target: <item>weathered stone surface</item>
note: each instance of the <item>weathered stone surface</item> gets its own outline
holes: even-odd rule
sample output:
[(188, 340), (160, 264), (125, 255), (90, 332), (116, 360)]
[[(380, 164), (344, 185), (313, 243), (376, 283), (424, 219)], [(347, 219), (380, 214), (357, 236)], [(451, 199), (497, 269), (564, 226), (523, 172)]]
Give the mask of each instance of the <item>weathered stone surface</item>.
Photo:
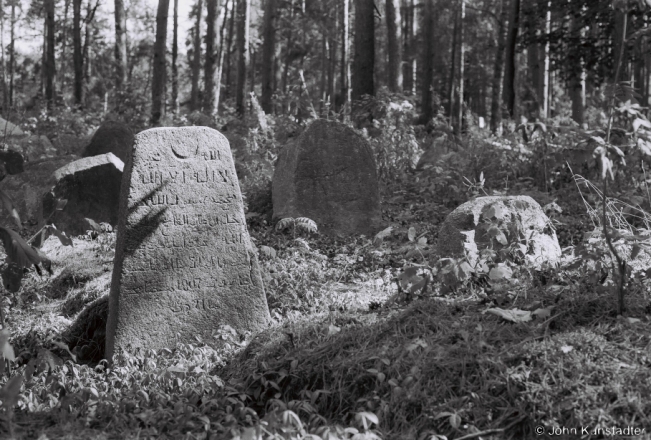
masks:
[(7, 139), (7, 144), (9, 149), (20, 152), (26, 160), (30, 162), (55, 157), (60, 155), (47, 137), (43, 135), (39, 136), (33, 134), (32, 136), (20, 137), (14, 137)]
[(23, 136), (25, 133), (16, 125), (0, 117), (0, 137), (4, 138), (6, 136)]
[(314, 122), (294, 141), (290, 142), (281, 152), (273, 177), (273, 193), (274, 219), (308, 217), (315, 221), (322, 232), (336, 235), (371, 234), (379, 230), (381, 219), (379, 192), (376, 165), (373, 153), (367, 141), (344, 124), (337, 122), (320, 119)]
[[(0, 189), (10, 197), (20, 216), (25, 227), (36, 226), (42, 217), (42, 206), (43, 195), (47, 193), (55, 183), (53, 174), (55, 170), (77, 159), (77, 156), (61, 156), (37, 161), (24, 163), (24, 172), (8, 176), (0, 182)], [(13, 225), (13, 221), (4, 208), (0, 213), (0, 224), (7, 225)]]
[(22, 173), (24, 170), (24, 158), (22, 154), (16, 151), (9, 149), (0, 149), (0, 180), (4, 179), (5, 175), (10, 175)]
[[(543, 263), (556, 261), (562, 255), (555, 231), (551, 227), (550, 221), (538, 203), (529, 196), (488, 196), (474, 199), (463, 204), (450, 213), (443, 223), (439, 231), (438, 250), (441, 257), (462, 257), (466, 250), (471, 264), (475, 264), (478, 258), (478, 250), (487, 248), (491, 243), (491, 239), (486, 232), (486, 227), (477, 227), (486, 224), (486, 221), (497, 223), (512, 232), (518, 231), (523, 234), (527, 243), (526, 260), (534, 267), (540, 267)], [(486, 219), (486, 211), (491, 207), (497, 207), (498, 218)], [(499, 243), (492, 243), (497, 247)]]
[(88, 157), (95, 156), (107, 153), (112, 153), (125, 163), (126, 163), (133, 146), (134, 140), (134, 134), (130, 127), (123, 123), (115, 121), (105, 121), (94, 134), (91, 140), (82, 153), (82, 157)]
[(120, 219), (117, 231), (116, 253), (111, 287), (106, 352), (107, 360), (112, 357), (115, 350), (140, 347), (148, 349), (174, 347), (177, 342), (196, 342), (196, 335), (208, 344), (215, 339), (211, 335), (223, 323), (240, 330), (261, 330), (270, 318), (259, 267), (246, 227), (240, 190), (229, 146), (225, 137), (215, 130), (206, 127), (152, 128), (137, 134), (132, 159), (126, 165), (120, 201)]
[[(90, 218), (98, 223), (103, 222), (109, 223), (113, 226), (117, 225), (121, 181), (124, 163), (111, 152), (103, 155), (79, 159), (58, 169), (54, 173), (55, 183), (50, 192), (46, 193), (43, 199), (43, 217), (41, 221), (53, 224), (59, 229), (72, 236), (84, 234), (89, 228), (88, 223), (83, 219)], [(62, 211), (55, 211), (56, 200), (60, 198), (69, 200)]]

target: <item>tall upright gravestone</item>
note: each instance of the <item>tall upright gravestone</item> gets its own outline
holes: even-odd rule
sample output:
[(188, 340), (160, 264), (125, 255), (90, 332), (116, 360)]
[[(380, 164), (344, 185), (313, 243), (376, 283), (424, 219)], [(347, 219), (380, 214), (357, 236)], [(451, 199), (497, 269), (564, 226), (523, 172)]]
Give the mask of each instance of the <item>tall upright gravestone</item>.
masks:
[(109, 316), (107, 326), (106, 358), (110, 360), (117, 348), (132, 348), (156, 349), (175, 346), (177, 342), (196, 342), (197, 335), (209, 344), (214, 331), (223, 323), (242, 330), (255, 330), (263, 328), (270, 317), (257, 260), (246, 227), (240, 190), (228, 141), (218, 131), (205, 127), (184, 127), (180, 128), (155, 128), (137, 134), (131, 159), (126, 163), (121, 190), (116, 250), (109, 303)]

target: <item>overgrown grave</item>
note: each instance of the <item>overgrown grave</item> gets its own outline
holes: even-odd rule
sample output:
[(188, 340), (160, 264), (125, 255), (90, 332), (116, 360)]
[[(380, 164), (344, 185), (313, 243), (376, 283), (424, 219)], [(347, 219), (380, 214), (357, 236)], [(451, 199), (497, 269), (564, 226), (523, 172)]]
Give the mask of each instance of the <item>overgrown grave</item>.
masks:
[(200, 340), (210, 345), (214, 341), (213, 332), (219, 325), (226, 324), (240, 331), (262, 329), (269, 320), (269, 312), (255, 252), (246, 227), (241, 194), (228, 141), (219, 132), (206, 127), (153, 128), (137, 135), (131, 159), (126, 166), (121, 193), (117, 239), (107, 329), (106, 357), (110, 360), (116, 350), (132, 348), (158, 349), (173, 346), (178, 342), (192, 343)]

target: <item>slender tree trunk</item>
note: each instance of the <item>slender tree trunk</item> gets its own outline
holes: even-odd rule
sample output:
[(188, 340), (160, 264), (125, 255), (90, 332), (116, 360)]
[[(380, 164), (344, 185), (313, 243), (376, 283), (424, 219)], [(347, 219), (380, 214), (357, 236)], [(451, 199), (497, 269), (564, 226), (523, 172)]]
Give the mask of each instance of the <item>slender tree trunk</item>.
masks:
[[(569, 49), (574, 53), (569, 83), (570, 95), (572, 106), (572, 119), (580, 125), (584, 123), (584, 100), (583, 63), (580, 51)], [(576, 22), (576, 18), (573, 17), (570, 21), (570, 34), (574, 42), (573, 47), (580, 47), (581, 39), (581, 28)]]
[(10, 48), (9, 75), (9, 106), (13, 107), (15, 67), (15, 28), (16, 16), (15, 14), (16, 0), (12, 0), (11, 11)]
[(402, 63), (403, 75), (403, 93), (412, 94), (413, 83), (412, 62), (412, 48), (414, 36), (413, 18), (414, 10), (413, 0), (405, 0), (403, 8), (404, 13), (402, 14), (403, 18), (403, 59)]
[(335, 91), (337, 55), (337, 39), (339, 23), (339, 13), (338, 8), (339, 4), (335, 2), (334, 11), (334, 25), (332, 28), (328, 28), (329, 49), (328, 60), (328, 79), (327, 94), (330, 104), (330, 110), (336, 110), (335, 105)]
[(68, 36), (67, 32), (69, 8), (70, 4), (70, 0), (65, 0), (64, 9), (64, 16), (62, 28), (62, 40), (61, 45), (62, 45), (60, 61), (59, 66), (59, 90), (63, 92), (65, 84), (65, 75), (67, 64), (67, 46)]
[(275, 73), (273, 68), (274, 62), (276, 31), (275, 26), (275, 18), (277, 11), (276, 0), (266, 0), (264, 10), (263, 38), (262, 59), (262, 77), (261, 106), (266, 113), (272, 113), (273, 80)]
[(504, 31), (507, 13), (504, 3), (505, 0), (501, 0), (499, 1), (501, 11), (498, 22), (497, 31), (497, 45), (494, 65), (492, 86), (491, 107), (491, 114), (490, 127), (492, 132), (495, 133), (501, 124), (502, 117), (501, 110), (501, 93), (502, 75), (503, 61), (505, 46), (505, 40)]
[(220, 30), (219, 47), (219, 57), (218, 62), (216, 83), (215, 92), (215, 112), (217, 113), (219, 110), (222, 83), (224, 60), (226, 49), (224, 44), (225, 42), (225, 30), (228, 19), (228, 10), (229, 0), (226, 0), (224, 4), (223, 10), (223, 14), (222, 25)]
[(434, 24), (433, 9), (433, 0), (424, 0), (423, 22), (424, 26), (423, 31), (423, 36), (424, 40), (423, 47), (423, 63), (421, 83), (421, 123), (426, 124), (430, 121), (433, 115), (432, 97), (433, 65), (434, 44), (436, 43), (433, 39), (433, 28)]
[[(287, 35), (286, 45), (285, 63), (283, 72), (282, 83), (282, 90), (283, 94), (286, 94), (287, 90), (289, 70), (292, 59), (291, 57), (290, 50), (293, 40), (293, 26), (290, 24), (289, 29)], [(294, 8), (294, 0), (290, 0), (290, 23), (294, 22), (295, 11)]]
[(231, 15), (229, 23), (228, 40), (227, 44), (226, 59), (226, 79), (225, 83), (226, 87), (226, 96), (231, 96), (230, 90), (232, 89), (232, 66), (231, 62), (232, 58), (232, 52), (233, 42), (235, 35), (235, 18), (238, 7), (237, 6), (237, 0), (232, 0)]
[(250, 14), (251, 0), (239, 0), (239, 8), (237, 34), (237, 45), (238, 53), (236, 97), (236, 110), (239, 115), (244, 116), (246, 109), (246, 101), (247, 71), (249, 67), (250, 59), (249, 43), (250, 33)]
[(196, 6), (196, 20), (194, 32), (193, 51), (193, 56), (191, 74), (191, 91), (190, 110), (194, 111), (198, 110), (199, 104), (199, 81), (201, 62), (201, 22), (203, 5), (202, 4), (202, 0), (198, 0)]
[(403, 85), (402, 64), (401, 19), (400, 8), (400, 4), (399, 0), (386, 0), (386, 13), (388, 40), (388, 79), (387, 83), (390, 91), (395, 92), (401, 91)]
[(203, 110), (207, 115), (212, 116), (216, 114), (216, 110), (214, 105), (215, 95), (215, 75), (218, 57), (217, 48), (215, 47), (216, 37), (219, 2), (218, 0), (207, 0), (206, 31), (206, 52), (204, 68), (204, 85)]
[(351, 75), (350, 52), (350, 0), (343, 0), (342, 17), (342, 53), (341, 76), (341, 91), (342, 105), (351, 101)]
[(510, 16), (509, 21), (509, 25), (505, 49), (505, 65), (503, 97), (506, 108), (510, 116), (514, 117), (516, 92), (515, 85), (516, 53), (517, 37), (519, 26), (520, 4), (520, 0), (511, 0)]
[(456, 9), (454, 12), (454, 19), (453, 34), (451, 52), (451, 57), (449, 78), (448, 91), (448, 112), (450, 119), (450, 125), (453, 125), (454, 119), (455, 86), (456, 80), (456, 61), (458, 30), (459, 17)]
[(171, 98), (172, 104), (172, 113), (177, 114), (179, 110), (178, 85), (178, 36), (178, 0), (174, 0), (173, 9), (173, 30), (172, 53), (172, 64), (171, 68), (172, 72), (172, 94)]
[(543, 80), (542, 92), (543, 96), (542, 114), (544, 118), (550, 117), (550, 113), (549, 109), (550, 105), (550, 85), (551, 81), (550, 68), (550, 48), (549, 37), (551, 33), (551, 0), (547, 4), (546, 23), (546, 27), (545, 29), (547, 37), (547, 41), (544, 47)]
[(534, 43), (529, 45), (527, 49), (527, 59), (531, 88), (534, 94), (536, 102), (536, 113), (538, 113), (542, 107), (541, 78), (542, 80), (541, 74), (542, 70), (540, 64), (540, 54), (539, 45)]
[[(628, 78), (628, 56), (627, 45), (623, 40), (625, 36), (626, 28), (626, 13), (615, 7), (615, 26), (613, 36), (613, 54), (614, 52), (613, 61), (613, 65), (612, 80), (615, 81), (616, 77), (620, 80)], [(616, 70), (618, 65), (620, 70), (618, 78)]]
[(460, 0), (461, 4), (460, 5), (459, 32), (459, 50), (460, 54), (459, 59), (459, 94), (458, 103), (459, 101), (458, 117), (457, 124), (458, 122), (457, 132), (461, 133), (463, 126), (464, 98), (464, 82), (465, 78), (464, 71), (465, 56), (464, 49), (464, 30), (465, 8), (465, 0)]
[(46, 93), (45, 89), (46, 79), (47, 54), (47, 18), (48, 17), (44, 16), (43, 25), (43, 36), (42, 53), (40, 83), (40, 96), (44, 97)]
[(74, 90), (75, 102), (78, 106), (83, 104), (83, 60), (81, 34), (81, 6), (82, 0), (73, 0), (73, 53), (74, 75)]
[(156, 38), (154, 48), (154, 52), (152, 82), (152, 109), (151, 122), (152, 126), (157, 126), (165, 113), (165, 94), (166, 72), (166, 46), (167, 28), (169, 5), (169, 0), (159, 0), (156, 22)]
[(3, 95), (2, 110), (5, 111), (9, 108), (8, 101), (8, 89), (7, 85), (6, 64), (5, 54), (4, 35), (4, 5), (2, 0), (0, 0), (0, 52), (2, 75), (2, 89)]
[(46, 0), (44, 4), (45, 8), (47, 28), (47, 50), (45, 71), (46, 71), (45, 96), (49, 109), (53, 106), (55, 98), (55, 27), (55, 21), (54, 0)]
[(127, 44), (126, 15), (124, 5), (124, 0), (114, 0), (115, 12), (115, 35), (116, 39), (115, 46), (115, 54), (116, 62), (115, 79), (116, 89), (120, 91), (127, 81)]
[(375, 11), (374, 0), (355, 0), (355, 16), (354, 55), (352, 74), (352, 93), (351, 97), (353, 101), (360, 99), (363, 95), (369, 95), (373, 96), (375, 94), (374, 75), (375, 49), (375, 34), (374, 29)]

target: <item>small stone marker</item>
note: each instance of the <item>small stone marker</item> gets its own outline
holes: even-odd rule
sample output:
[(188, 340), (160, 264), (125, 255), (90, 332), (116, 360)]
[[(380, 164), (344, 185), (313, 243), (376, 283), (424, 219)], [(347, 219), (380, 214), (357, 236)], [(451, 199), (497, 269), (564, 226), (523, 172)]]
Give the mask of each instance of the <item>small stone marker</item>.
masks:
[(177, 342), (197, 343), (196, 337), (209, 344), (214, 340), (213, 333), (223, 323), (240, 330), (258, 330), (263, 328), (270, 318), (259, 267), (246, 227), (242, 198), (228, 142), (218, 131), (205, 127), (183, 127), (179, 128), (155, 128), (137, 134), (131, 160), (126, 164), (121, 192), (116, 250), (109, 303), (109, 316), (107, 326), (106, 358), (110, 360), (116, 350), (140, 347), (144, 349), (174, 348)]
[(317, 119), (295, 140), (281, 151), (273, 177), (272, 194), (274, 219), (308, 217), (316, 222), (320, 231), (333, 235), (374, 234), (380, 228), (381, 216), (379, 189), (375, 159), (369, 143), (349, 127), (339, 122)]

